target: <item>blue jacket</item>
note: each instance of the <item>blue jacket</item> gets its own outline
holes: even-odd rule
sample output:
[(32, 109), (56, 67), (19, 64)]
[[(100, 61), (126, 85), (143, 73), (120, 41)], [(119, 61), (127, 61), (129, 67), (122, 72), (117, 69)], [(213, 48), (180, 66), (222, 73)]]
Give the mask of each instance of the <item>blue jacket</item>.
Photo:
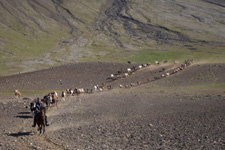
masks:
[(40, 112), (41, 108), (44, 108), (44, 104), (42, 103), (37, 102), (36, 105), (35, 110), (35, 114), (38, 114)]

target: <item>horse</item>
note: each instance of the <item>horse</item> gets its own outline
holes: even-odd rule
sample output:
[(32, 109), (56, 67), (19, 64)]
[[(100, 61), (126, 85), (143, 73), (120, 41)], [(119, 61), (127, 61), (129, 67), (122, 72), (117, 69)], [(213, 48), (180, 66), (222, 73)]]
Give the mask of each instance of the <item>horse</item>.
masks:
[(42, 101), (46, 104), (47, 108), (51, 106), (50, 105), (51, 99), (49, 94), (44, 96)]
[(21, 96), (21, 93), (17, 90), (13, 91), (15, 92), (15, 95), (17, 98)]
[(55, 104), (57, 106), (58, 97), (56, 97), (58, 96), (54, 93), (51, 94), (52, 98), (52, 104)]
[(41, 136), (43, 132), (44, 135), (45, 131), (45, 123), (46, 125), (45, 118), (45, 108), (41, 108), (39, 113), (37, 114), (36, 119), (37, 120), (35, 120), (38, 126), (38, 131), (40, 131), (40, 136)]
[(64, 91), (62, 91), (61, 96), (61, 97), (65, 98), (63, 97), (66, 97), (66, 92)]

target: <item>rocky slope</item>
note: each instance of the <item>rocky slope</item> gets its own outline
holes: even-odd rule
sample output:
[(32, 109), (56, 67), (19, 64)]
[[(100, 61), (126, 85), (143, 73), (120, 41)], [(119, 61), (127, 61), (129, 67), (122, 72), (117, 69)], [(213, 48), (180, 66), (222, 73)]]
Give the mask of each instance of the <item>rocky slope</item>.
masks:
[[(102, 92), (95, 92), (91, 94), (82, 94), (78, 96), (69, 96), (64, 99), (60, 97), (60, 101), (57, 107), (52, 107), (48, 109), (47, 114), (50, 126), (46, 127), (46, 131), (45, 135), (39, 136), (38, 131), (31, 127), (33, 119), (28, 107), (30, 102), (34, 99), (44, 95), (29, 95), (29, 97), (23, 95), (18, 98), (11, 96), (0, 96), (0, 149), (23, 149), (27, 150), (32, 149), (100, 149), (168, 149), (224, 149), (225, 143), (224, 129), (225, 97), (224, 85), (225, 83), (224, 73), (225, 63), (221, 64), (201, 64), (191, 66), (182, 71), (168, 77), (130, 88), (115, 88), (111, 90), (105, 90)], [(83, 68), (74, 79), (73, 72), (79, 65), (73, 65), (54, 68), (41, 72), (34, 72), (34, 75), (23, 74), (19, 75), (5, 77), (1, 77), (0, 81), (8, 80), (9, 84), (4, 84), (5, 89), (11, 89), (12, 81), (21, 80), (31, 80), (38, 76), (42, 75), (42, 82), (37, 84), (33, 83), (30, 86), (30, 90), (45, 87), (50, 90), (54, 86), (61, 87), (60, 84), (49, 82), (50, 77), (57, 80), (59, 72), (65, 67), (65, 75), (75, 86), (80, 85), (84, 86), (90, 84), (90, 80), (97, 82), (106, 77), (109, 70), (112, 72), (118, 68), (111, 64), (93, 64), (92, 72), (97, 66), (103, 70), (102, 74), (94, 74), (87, 76), (86, 72), (91, 70), (91, 65), (81, 64)], [(126, 82), (128, 83), (137, 81), (142, 78), (150, 78), (148, 72), (154, 73), (162, 69), (162, 66), (150, 67), (134, 74), (130, 78), (117, 80), (122, 83)], [(63, 81), (68, 88), (72, 83)], [(117, 64), (117, 66), (124, 67), (128, 67), (125, 65)], [(23, 87), (23, 83), (17, 83), (18, 86)], [(83, 81), (80, 84), (75, 81)], [(133, 76), (137, 77), (135, 81)], [(44, 74), (47, 72), (52, 74)]]

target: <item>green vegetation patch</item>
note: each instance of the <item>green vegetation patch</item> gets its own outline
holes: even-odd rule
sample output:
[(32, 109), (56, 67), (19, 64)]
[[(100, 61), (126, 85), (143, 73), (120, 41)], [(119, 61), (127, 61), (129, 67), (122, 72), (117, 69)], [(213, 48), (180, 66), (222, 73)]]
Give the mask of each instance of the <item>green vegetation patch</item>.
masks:
[(156, 48), (150, 49), (146, 49), (134, 52), (134, 55), (130, 57), (124, 58), (127, 60), (129, 59), (130, 61), (138, 63), (144, 63), (149, 62), (153, 63), (155, 61), (162, 61), (166, 60), (171, 61), (178, 60), (183, 61), (187, 59), (192, 59), (196, 62), (204, 61), (211, 62), (225, 62), (225, 54), (223, 50), (222, 52), (222, 47), (218, 47), (213, 49), (213, 47), (209, 46), (192, 46), (196, 48), (196, 50), (191, 50), (186, 47), (182, 46), (162, 46), (164, 45), (161, 46)]
[(160, 51), (149, 49), (147, 50), (142, 50), (138, 52), (135, 53), (137, 54), (132, 57), (128, 59), (130, 60), (130, 61), (138, 63), (143, 63), (150, 62), (152, 63), (156, 61), (170, 60), (174, 60), (179, 58), (179, 60), (181, 59), (185, 59), (185, 56), (189, 56), (189, 54), (186, 54), (182, 52), (168, 51), (162, 52), (164, 51)]

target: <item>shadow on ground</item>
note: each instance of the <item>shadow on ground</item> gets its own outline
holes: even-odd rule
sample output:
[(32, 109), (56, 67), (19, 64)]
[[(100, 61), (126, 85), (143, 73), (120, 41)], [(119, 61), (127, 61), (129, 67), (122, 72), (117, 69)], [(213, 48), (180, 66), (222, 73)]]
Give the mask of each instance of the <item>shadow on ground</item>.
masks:
[(33, 118), (32, 116), (23, 116), (19, 115), (15, 117), (20, 118), (26, 119)]
[(17, 114), (30, 114), (32, 112), (20, 112)]
[(18, 137), (23, 136), (27, 136), (31, 135), (32, 132), (19, 132), (17, 133), (13, 133), (9, 134), (9, 136)]

